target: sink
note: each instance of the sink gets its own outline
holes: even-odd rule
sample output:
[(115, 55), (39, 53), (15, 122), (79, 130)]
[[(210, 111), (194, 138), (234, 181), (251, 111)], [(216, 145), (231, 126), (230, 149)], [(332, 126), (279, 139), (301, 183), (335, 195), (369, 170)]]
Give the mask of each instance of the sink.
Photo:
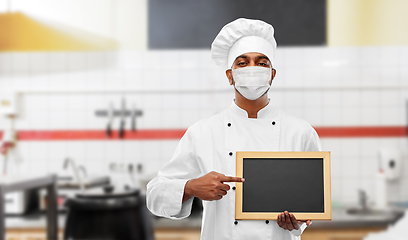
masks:
[(395, 213), (394, 211), (390, 210), (383, 210), (358, 208), (351, 208), (346, 210), (347, 214), (356, 215), (375, 216), (387, 216), (394, 215)]
[(377, 222), (381, 221), (385, 221), (394, 222), (400, 218), (404, 215), (404, 211), (402, 209), (394, 207), (390, 207), (389, 209), (383, 209), (385, 210), (380, 209), (364, 208), (353, 207), (351, 208), (343, 209), (346, 210), (342, 213), (344, 214), (339, 214), (339, 219), (346, 220), (346, 219), (351, 220), (358, 220), (363, 221), (361, 220), (377, 221)]
[[(71, 176), (64, 176), (57, 176), (58, 200), (58, 211), (65, 211), (64, 203), (66, 198), (71, 198), (75, 197), (77, 193), (81, 192), (80, 184)], [(109, 185), (111, 183), (110, 176), (92, 175), (84, 179), (83, 178), (84, 191), (88, 191)], [(46, 191), (43, 189), (39, 191), (40, 205), (40, 210), (44, 210), (46, 207), (46, 201), (45, 199), (46, 195)]]
[[(110, 184), (110, 177), (106, 176), (91, 176), (87, 178), (82, 180), (83, 182), (84, 188), (87, 189), (96, 187), (103, 186)], [(58, 178), (58, 184), (57, 184), (59, 189), (80, 189), (80, 185), (78, 181), (74, 181), (72, 177), (68, 177), (60, 176)]]
[(399, 208), (392, 206), (391, 205), (389, 209), (381, 210), (370, 208), (366, 209), (356, 206), (347, 206), (343, 207), (338, 207), (332, 208), (332, 221), (314, 221), (310, 228), (336, 228), (340, 229), (359, 228), (373, 227), (384, 228), (394, 223), (400, 219), (405, 213), (405, 209)]

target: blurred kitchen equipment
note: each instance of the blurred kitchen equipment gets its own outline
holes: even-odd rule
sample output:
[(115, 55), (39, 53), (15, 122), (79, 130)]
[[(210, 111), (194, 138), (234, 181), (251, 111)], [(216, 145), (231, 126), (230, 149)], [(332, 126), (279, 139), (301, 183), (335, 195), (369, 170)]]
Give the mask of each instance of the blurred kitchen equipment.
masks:
[(110, 103), (108, 113), (107, 112), (108, 116), (108, 123), (106, 129), (106, 135), (107, 137), (111, 137), (112, 133), (112, 124), (114, 116), (114, 110), (113, 105), (114, 104)]
[(390, 146), (381, 147), (379, 153), (378, 167), (378, 171), (375, 178), (375, 191), (376, 189), (375, 198), (375, 209), (388, 209), (388, 196), (387, 187), (388, 181), (396, 181), (400, 177), (401, 167), (401, 155), (398, 149)]
[[(0, 144), (0, 154), (4, 156), (3, 169), (3, 175), (6, 176), (7, 174), (7, 166), (10, 156), (12, 155), (16, 158), (17, 155), (15, 149), (16, 144), (17, 140), (17, 136), (15, 131), (14, 122), (14, 115), (10, 115), (6, 116), (8, 117), (10, 124), (9, 128), (4, 130), (3, 133), (2, 141)], [(17, 160), (19, 160), (18, 157)]]
[(6, 239), (4, 235), (5, 235), (5, 231), (4, 204), (4, 195), (8, 193), (28, 190), (31, 189), (45, 188), (47, 191), (47, 209), (46, 213), (47, 219), (47, 240), (53, 240), (57, 239), (58, 229), (57, 204), (57, 200), (56, 175), (52, 175), (40, 176), (16, 176), (12, 177), (0, 178), (0, 240)]
[(134, 169), (135, 171), (133, 164), (129, 164), (128, 167), (128, 171), (133, 187), (133, 188), (137, 188), (138, 186), (136, 185), (136, 181), (134, 177), (134, 171), (135, 173)]
[(8, 215), (23, 215), (28, 212), (35, 209), (38, 209), (38, 190), (36, 189), (29, 189), (29, 190), (13, 192), (5, 195), (5, 213)]
[(387, 192), (387, 181), (385, 175), (385, 174), (382, 168), (379, 168), (375, 178), (375, 208), (378, 209), (382, 210), (387, 208), (388, 202), (387, 204), (388, 199)]
[(102, 239), (119, 240), (149, 240), (154, 239), (153, 230), (151, 219), (151, 215), (146, 208), (145, 196), (140, 194), (136, 189), (131, 191), (104, 193), (100, 192), (92, 193), (78, 194), (76, 198), (72, 198), (68, 199), (65, 205), (69, 211), (65, 225), (64, 239), (77, 239), (98, 240)]
[(379, 154), (380, 162), (380, 168), (383, 169), (385, 177), (388, 180), (395, 180), (399, 178), (401, 173), (401, 155), (400, 151), (396, 148), (395, 147), (387, 146), (388, 147), (384, 147), (380, 148)]
[(124, 108), (126, 108), (125, 104), (125, 100), (126, 99), (122, 98), (121, 109), (121, 116), (120, 123), (119, 134), (119, 138), (123, 138), (124, 137), (125, 125), (126, 109)]
[(3, 129), (3, 134), (2, 143), (0, 143), (0, 154), (4, 155), (3, 172), (4, 177), (7, 173), (7, 164), (12, 154), (15, 158), (16, 156), (13, 150), (16, 144), (16, 139), (17, 141), (14, 125), (14, 119), (17, 114), (18, 110), (17, 108), (18, 104), (18, 96), (16, 92), (6, 91), (8, 92), (0, 92), (0, 116), (3, 115), (8, 119), (10, 124), (8, 128)]
[[(57, 199), (58, 207), (58, 211), (64, 211), (66, 210), (64, 206), (66, 199), (70, 198), (75, 197), (79, 190), (82, 185), (83, 185), (86, 191), (94, 189), (103, 188), (111, 183), (109, 176), (93, 176), (91, 175), (82, 180), (82, 184), (79, 183), (71, 176), (57, 176), (57, 182), (58, 194)], [(40, 189), (39, 194), (39, 210), (45, 210), (47, 204), (46, 197), (46, 191)], [(82, 169), (81, 165), (78, 169)]]
[(120, 117), (120, 121), (119, 136), (121, 138), (123, 138), (125, 133), (125, 125), (126, 117), (131, 117), (131, 127), (132, 131), (136, 131), (136, 118), (143, 115), (143, 111), (135, 109), (135, 105), (134, 103), (132, 109), (126, 110), (126, 102), (124, 98), (122, 98), (121, 106), (121, 110), (115, 110), (111, 102), (110, 106), (108, 110), (97, 110), (95, 111), (95, 115), (99, 117), (108, 117), (108, 122), (106, 130), (106, 134), (108, 138), (112, 136), (112, 131), (113, 121), (114, 117)]
[(18, 94), (15, 92), (0, 92), (0, 115), (9, 116), (13, 116), (17, 115), (18, 111)]
[(74, 160), (67, 158), (66, 158), (64, 162), (64, 169), (67, 169), (69, 164), (70, 164), (77, 182), (78, 182), (80, 186), (80, 190), (83, 191), (85, 190), (83, 182), (81, 177), (80, 177), (78, 169), (75, 164)]
[(408, 210), (406, 209), (401, 218), (395, 223), (388, 227), (385, 231), (379, 232), (371, 233), (364, 238), (364, 240), (403, 240), (407, 239), (406, 234), (406, 229), (408, 225)]
[[(4, 176), (6, 176), (7, 172), (7, 165), (8, 157), (5, 155), (4, 154), (3, 161), (3, 171), (2, 171)], [(3, 147), (4, 146), (0, 146), (0, 152), (4, 152)]]
[(14, 147), (14, 143), (12, 142), (3, 142), (0, 147), (0, 152), (3, 156), (4, 155), (3, 171), (3, 175), (6, 176), (7, 174), (7, 166), (9, 154), (10, 149)]
[(194, 197), (192, 205), (191, 212), (190, 216), (197, 216), (197, 215), (201, 216), (203, 211), (203, 207), (202, 200), (196, 197)]
[(131, 129), (134, 133), (136, 130), (136, 116), (137, 114), (135, 105), (134, 103), (132, 107), (132, 112), (131, 125)]
[(362, 210), (366, 210), (368, 209), (367, 204), (367, 195), (365, 191), (360, 189), (358, 192), (359, 192), (359, 203)]
[(94, 176), (90, 175), (86, 179), (82, 179), (82, 183), (80, 183), (76, 181), (71, 177), (58, 177), (58, 188), (61, 189), (73, 189), (77, 190), (80, 189), (80, 186), (83, 185), (85, 189), (95, 188), (98, 187), (102, 187), (106, 185), (110, 184), (110, 177), (108, 176)]
[(81, 171), (83, 174), (85, 180), (87, 177), (87, 172), (84, 166), (81, 165), (78, 167), (78, 171)]

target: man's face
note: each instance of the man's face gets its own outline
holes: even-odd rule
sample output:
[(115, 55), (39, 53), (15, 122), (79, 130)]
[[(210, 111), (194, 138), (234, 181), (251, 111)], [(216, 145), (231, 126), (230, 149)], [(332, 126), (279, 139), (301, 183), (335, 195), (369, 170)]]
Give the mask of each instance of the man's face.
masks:
[(246, 53), (241, 55), (236, 58), (233, 64), (232, 69), (243, 68), (243, 67), (252, 66), (259, 66), (263, 67), (272, 68), (271, 63), (268, 57), (260, 53), (252, 52), (248, 53)]
[(251, 52), (240, 55), (236, 58), (231, 68), (226, 71), (227, 78), (229, 79), (230, 85), (234, 85), (234, 81), (232, 77), (232, 70), (230, 69), (234, 69), (241, 68), (251, 66), (259, 66), (268, 68), (272, 68), (272, 73), (272, 78), (269, 83), (271, 85), (273, 79), (274, 79), (276, 72), (277, 71), (271, 67), (273, 66), (272, 65), (268, 57), (263, 54), (255, 52)]

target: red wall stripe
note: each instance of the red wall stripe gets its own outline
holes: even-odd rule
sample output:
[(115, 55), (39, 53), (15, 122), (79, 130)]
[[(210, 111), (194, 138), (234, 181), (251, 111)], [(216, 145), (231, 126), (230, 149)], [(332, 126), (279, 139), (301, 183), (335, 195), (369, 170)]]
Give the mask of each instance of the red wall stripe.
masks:
[[(370, 137), (404, 137), (408, 136), (408, 128), (405, 126), (379, 126), (363, 127), (314, 127), (321, 138), (337, 138)], [(119, 140), (118, 131), (112, 131), (112, 137), (107, 137), (104, 130), (32, 130), (34, 131), (26, 130), (21, 130), (17, 132), (17, 138), (24, 141), (59, 140)], [(150, 130), (125, 131), (125, 135), (124, 140), (157, 140), (180, 139), (185, 133), (186, 129), (154, 129)], [(2, 137), (2, 132), (0, 132), (0, 140)]]
[(361, 127), (315, 127), (315, 129), (321, 138), (330, 137), (334, 138), (355, 137), (404, 137), (408, 136), (407, 126), (369, 126), (365, 127), (359, 126)]
[[(107, 136), (105, 131), (101, 130), (54, 130), (48, 131), (44, 130), (40, 131), (28, 131), (22, 130), (17, 132), (17, 139), (25, 141), (39, 140), (37, 141), (46, 140), (118, 140), (119, 138), (118, 131), (112, 131), (112, 135), (109, 137)], [(129, 140), (157, 140), (176, 139), (180, 139), (185, 133), (186, 129), (171, 129), (173, 130), (165, 129), (158, 129), (154, 130), (138, 130), (134, 132), (132, 131), (125, 131), (124, 138), (122, 139)]]

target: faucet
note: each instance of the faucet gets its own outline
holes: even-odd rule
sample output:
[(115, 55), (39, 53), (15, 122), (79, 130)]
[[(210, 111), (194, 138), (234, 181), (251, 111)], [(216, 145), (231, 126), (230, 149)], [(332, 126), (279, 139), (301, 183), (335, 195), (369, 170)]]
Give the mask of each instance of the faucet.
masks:
[(85, 167), (81, 165), (78, 167), (78, 170), (82, 172), (85, 179), (87, 178), (87, 172)]
[(362, 208), (363, 211), (367, 211), (368, 210), (367, 205), (367, 195), (365, 191), (363, 190), (359, 190), (359, 203)]
[(75, 163), (72, 159), (68, 158), (66, 158), (64, 162), (63, 168), (66, 169), (67, 169), (70, 163), (73, 170), (75, 177), (79, 184), (81, 191), (83, 192), (85, 188), (81, 178), (80, 177), (78, 169), (75, 164)]

